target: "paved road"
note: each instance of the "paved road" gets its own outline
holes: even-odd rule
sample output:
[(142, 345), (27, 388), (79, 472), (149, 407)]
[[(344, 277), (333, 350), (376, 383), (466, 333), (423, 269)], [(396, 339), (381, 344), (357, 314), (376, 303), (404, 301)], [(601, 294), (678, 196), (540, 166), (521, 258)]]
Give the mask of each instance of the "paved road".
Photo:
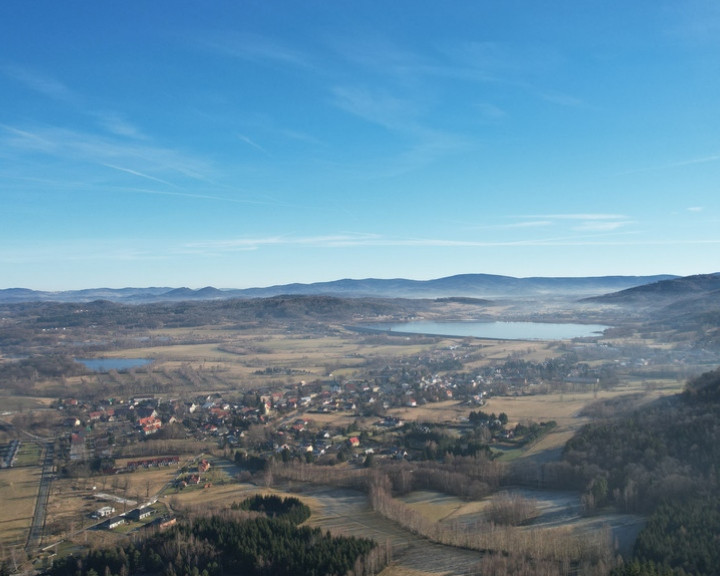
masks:
[(26, 549), (29, 552), (37, 550), (41, 545), (46, 516), (46, 509), (50, 491), (51, 483), (54, 475), (53, 471), (54, 465), (54, 441), (46, 441), (44, 445), (44, 456), (40, 484), (37, 497), (34, 515), (27, 542)]

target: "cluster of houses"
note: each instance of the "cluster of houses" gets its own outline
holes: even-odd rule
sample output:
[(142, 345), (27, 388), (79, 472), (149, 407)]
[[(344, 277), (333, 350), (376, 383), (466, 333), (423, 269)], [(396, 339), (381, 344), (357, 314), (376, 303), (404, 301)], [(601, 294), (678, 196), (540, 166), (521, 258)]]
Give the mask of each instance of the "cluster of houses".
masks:
[[(211, 466), (209, 461), (205, 459), (201, 459), (198, 463), (197, 470), (188, 473), (176, 479), (175, 486), (179, 489), (183, 489), (191, 485), (198, 485), (203, 484), (203, 474), (207, 473)], [(211, 483), (207, 481), (204, 482), (204, 487), (207, 488), (211, 487)]]
[(180, 462), (179, 456), (167, 456), (165, 457), (161, 457), (130, 461), (125, 464), (125, 469), (130, 472), (140, 469), (146, 469), (172, 466), (170, 465), (178, 466)]
[[(107, 519), (97, 526), (101, 529), (112, 530), (131, 522), (149, 524), (145, 522), (155, 514), (155, 510), (149, 506), (135, 508), (123, 514), (112, 516), (115, 510), (111, 507), (104, 507), (95, 512), (92, 516), (94, 518), (102, 518), (107, 517)], [(176, 524), (176, 519), (162, 516), (156, 519), (155, 523), (161, 530)]]
[[(127, 399), (109, 399), (92, 403), (73, 398), (62, 399), (56, 406), (66, 414), (65, 424), (72, 428), (69, 440), (71, 461), (87, 461), (92, 458), (111, 456), (113, 451), (106, 438), (127, 443), (162, 436), (165, 429), (176, 435), (193, 436), (198, 439), (215, 438), (220, 445), (231, 449), (247, 447), (246, 432), (256, 424), (282, 433), (269, 448), (296, 453), (324, 454), (330, 447), (330, 438), (317, 437), (309, 441), (302, 422), (314, 414), (343, 413), (367, 417), (380, 417), (383, 427), (394, 427), (393, 419), (381, 420), (397, 408), (414, 408), (425, 404), (452, 400), (472, 406), (483, 406), (489, 395), (533, 393), (547, 373), (561, 379), (595, 378), (595, 373), (584, 365), (582, 374), (571, 362), (556, 361), (556, 366), (511, 360), (479, 369), (473, 373), (458, 371), (431, 373), (426, 367), (452, 361), (452, 357), (433, 357), (368, 372), (365, 378), (353, 379), (332, 378), (310, 382), (299, 382), (272, 389), (247, 392), (235, 398), (214, 394), (200, 397), (171, 399), (146, 396)], [(164, 464), (137, 464), (139, 466)]]
[[(135, 442), (152, 437), (170, 425), (180, 423), (185, 434), (199, 438), (216, 438), (220, 444), (231, 448), (243, 446), (245, 433), (250, 426), (274, 424), (287, 435), (276, 444), (280, 450), (323, 453), (330, 447), (329, 438), (319, 438), (310, 444), (303, 433), (305, 426), (301, 417), (288, 427), (285, 423), (288, 416), (318, 413), (343, 412), (366, 415), (381, 414), (393, 407), (414, 407), (428, 402), (460, 398), (467, 395), (458, 393), (451, 379), (435, 376), (418, 378), (414, 384), (386, 382), (380, 384), (362, 380), (298, 383), (288, 385), (280, 389), (245, 393), (242, 398), (231, 400), (217, 394), (191, 399), (162, 399), (151, 395), (126, 399), (109, 399), (90, 404), (74, 397), (59, 400), (57, 407), (66, 414), (65, 425), (71, 428), (69, 435), (69, 456), (71, 461), (80, 462), (99, 457), (112, 457), (112, 446), (107, 445), (107, 437), (126, 442)], [(130, 472), (140, 467), (169, 465), (178, 463), (151, 460), (128, 463), (122, 471)]]

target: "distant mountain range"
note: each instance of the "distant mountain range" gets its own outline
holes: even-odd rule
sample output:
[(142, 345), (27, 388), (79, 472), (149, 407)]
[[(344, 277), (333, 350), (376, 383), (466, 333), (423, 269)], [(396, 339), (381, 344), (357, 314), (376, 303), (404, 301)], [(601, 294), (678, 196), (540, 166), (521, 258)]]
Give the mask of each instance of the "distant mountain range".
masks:
[(16, 288), (0, 290), (0, 303), (41, 302), (89, 302), (99, 300), (127, 303), (171, 302), (241, 298), (260, 298), (284, 295), (328, 295), (344, 297), (446, 298), (453, 297), (490, 299), (572, 297), (583, 298), (647, 287), (684, 279), (671, 275), (638, 276), (564, 277), (538, 277), (522, 278), (485, 274), (465, 274), (424, 281), (404, 279), (347, 279), (307, 284), (290, 284), (248, 289), (218, 289), (210, 286), (200, 289), (160, 287), (112, 289), (103, 288), (53, 292)]

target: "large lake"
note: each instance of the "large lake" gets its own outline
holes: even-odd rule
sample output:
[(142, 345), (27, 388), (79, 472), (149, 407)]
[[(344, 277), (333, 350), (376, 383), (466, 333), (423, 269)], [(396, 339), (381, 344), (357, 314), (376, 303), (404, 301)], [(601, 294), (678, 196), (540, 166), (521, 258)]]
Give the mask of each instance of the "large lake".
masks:
[(406, 323), (378, 324), (366, 327), (371, 329), (401, 333), (414, 333), (435, 335), (469, 337), (510, 340), (560, 340), (584, 337), (599, 336), (609, 326), (594, 324), (548, 323), (528, 322), (447, 322), (415, 321)]
[(89, 359), (75, 358), (75, 361), (84, 365), (90, 370), (97, 372), (107, 372), (113, 370), (118, 371), (127, 370), (144, 366), (149, 364), (154, 360), (141, 358), (95, 358)]

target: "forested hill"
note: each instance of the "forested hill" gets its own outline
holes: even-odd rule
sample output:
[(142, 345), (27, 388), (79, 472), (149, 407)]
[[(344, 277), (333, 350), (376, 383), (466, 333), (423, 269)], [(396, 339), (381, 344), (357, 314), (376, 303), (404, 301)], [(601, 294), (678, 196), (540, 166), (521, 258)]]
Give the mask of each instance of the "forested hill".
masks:
[[(574, 478), (578, 486), (586, 490), (585, 500), (589, 508), (601, 508), (611, 504), (627, 511), (649, 513), (651, 518), (636, 543), (634, 568), (622, 574), (673, 574), (720, 575), (720, 547), (716, 541), (720, 530), (720, 498), (716, 495), (720, 484), (720, 368), (690, 381), (682, 394), (661, 400), (627, 415), (602, 420), (586, 426), (566, 444), (563, 464), (565, 476)], [(666, 571), (651, 571), (650, 564), (666, 567)]]
[(590, 484), (604, 482), (608, 486), (602, 495), (596, 488), (597, 506), (610, 500), (629, 511), (650, 511), (661, 501), (705, 490), (709, 487), (716, 486), (720, 477), (720, 369), (691, 380), (682, 394), (662, 399), (624, 416), (609, 418), (587, 425), (565, 445), (564, 462), (572, 467), (575, 477)]
[(583, 301), (610, 304), (631, 304), (635, 305), (642, 304), (667, 305), (668, 303), (699, 298), (709, 295), (716, 294), (720, 291), (720, 273), (665, 279), (640, 285), (604, 295), (587, 298)]
[(32, 318), (32, 325), (38, 328), (73, 327), (84, 327), (88, 326), (137, 328), (186, 327), (239, 322), (258, 322), (349, 321), (355, 318), (374, 319), (378, 317), (412, 315), (428, 306), (428, 301), (400, 299), (347, 299), (328, 296), (279, 296), (270, 298), (241, 299), (214, 301), (159, 303), (140, 305), (121, 304), (108, 301), (97, 301), (81, 304), (49, 302), (38, 302), (0, 305), (0, 313), (3, 317), (24, 319), (27, 325)]

